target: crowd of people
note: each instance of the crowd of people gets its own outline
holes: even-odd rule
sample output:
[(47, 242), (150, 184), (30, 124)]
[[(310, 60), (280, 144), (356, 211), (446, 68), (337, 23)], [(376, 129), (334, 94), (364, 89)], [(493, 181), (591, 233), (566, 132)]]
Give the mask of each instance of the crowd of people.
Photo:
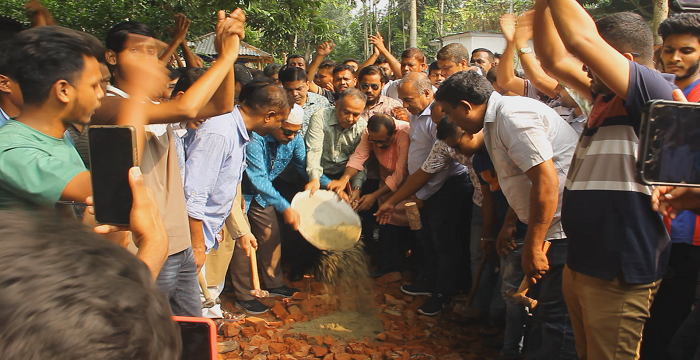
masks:
[[(700, 310), (695, 299), (700, 267), (700, 192), (688, 188), (650, 187), (637, 180), (635, 169), (643, 105), (653, 99), (700, 101), (700, 14), (674, 14), (658, 26), (663, 42), (655, 52), (652, 30), (639, 14), (615, 13), (595, 21), (576, 0), (537, 0), (532, 11), (500, 17), (506, 49), (473, 49), (457, 43), (442, 46), (432, 62), (419, 48), (407, 48), (396, 59), (378, 32), (368, 38), (374, 51), (367, 60), (332, 61), (333, 41), (319, 44), (311, 62), (301, 55), (288, 55), (285, 64), (270, 64), (263, 70), (248, 68), (237, 60), (246, 29), (243, 10), (217, 13), (215, 46), (219, 56), (207, 66), (185, 43), (190, 20), (178, 13), (170, 43), (159, 42), (150, 26), (132, 20), (113, 25), (102, 42), (90, 34), (57, 26), (46, 10), (32, 3), (32, 29), (7, 26), (0, 44), (0, 230), (3, 246), (0, 250), (0, 351), (5, 359), (174, 359), (181, 342), (171, 316), (231, 317), (221, 305), (203, 307), (203, 289), (215, 299), (225, 290), (235, 294), (235, 306), (251, 315), (271, 310), (254, 296), (250, 257), (256, 256), (264, 289), (272, 296), (291, 297), (300, 290), (289, 285), (310, 274), (320, 253), (299, 234), (300, 215), (289, 203), (298, 192), (328, 190), (349, 203), (362, 219), (362, 237), (374, 277), (407, 270), (413, 281), (400, 287), (406, 295), (428, 297), (417, 313), (433, 317), (452, 304), (455, 322), (484, 321), (483, 335), (502, 332), (501, 359), (695, 359), (700, 341)], [(88, 139), (90, 125), (130, 125), (136, 129), (138, 165), (128, 172), (134, 199), (129, 227), (100, 224), (94, 220)], [(409, 201), (417, 203), (423, 228), (411, 230), (404, 205)], [(538, 307), (528, 308), (511, 295), (521, 290), (526, 283)], [(471, 291), (477, 293), (470, 308), (454, 300)], [(72, 219), (51, 213), (58, 208), (71, 210)]]

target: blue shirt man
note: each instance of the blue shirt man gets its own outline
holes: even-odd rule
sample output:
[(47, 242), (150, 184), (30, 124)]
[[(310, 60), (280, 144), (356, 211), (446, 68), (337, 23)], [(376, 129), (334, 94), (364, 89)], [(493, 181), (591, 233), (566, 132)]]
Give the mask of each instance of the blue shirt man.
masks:
[(202, 220), (203, 231), (206, 249), (218, 248), (217, 235), (222, 228), (230, 212), (237, 188), (242, 179), (246, 166), (245, 160), (246, 154), (245, 148), (251, 137), (237, 105), (232, 112), (211, 118), (201, 125), (199, 129), (192, 134), (186, 150), (186, 168), (184, 188), (188, 214), (191, 218)]
[[(307, 178), (306, 169), (306, 148), (303, 137), (295, 136), (293, 140), (285, 144), (278, 142), (272, 134), (263, 137), (254, 133), (252, 140), (246, 148), (246, 159), (247, 167), (242, 189), (246, 204), (246, 209), (250, 208), (253, 199), (262, 207), (273, 206), (276, 211), (282, 213), (291, 205), (273, 186), (272, 182), (290, 165), (301, 174), (303, 178)], [(321, 186), (325, 187), (330, 180), (323, 174), (321, 180)]]

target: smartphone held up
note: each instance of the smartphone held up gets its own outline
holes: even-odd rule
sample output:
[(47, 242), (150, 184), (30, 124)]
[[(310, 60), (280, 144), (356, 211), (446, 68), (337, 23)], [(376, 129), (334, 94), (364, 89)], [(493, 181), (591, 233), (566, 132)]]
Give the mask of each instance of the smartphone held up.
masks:
[(646, 104), (643, 112), (640, 136), (640, 143), (637, 166), (638, 177), (641, 181), (650, 185), (661, 185), (695, 187), (700, 187), (700, 103), (694, 103), (659, 100), (653, 100)]
[(131, 167), (138, 166), (136, 146), (136, 134), (134, 126), (118, 125), (111, 126), (90, 126), (88, 132), (89, 153), (95, 215), (96, 222), (100, 224), (121, 225), (129, 225), (130, 213), (133, 201), (132, 193), (129, 183), (129, 171)]

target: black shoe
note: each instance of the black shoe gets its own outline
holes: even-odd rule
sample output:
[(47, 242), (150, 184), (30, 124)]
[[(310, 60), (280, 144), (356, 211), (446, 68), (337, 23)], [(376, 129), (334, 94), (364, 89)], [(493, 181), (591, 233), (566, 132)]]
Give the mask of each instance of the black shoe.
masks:
[(418, 313), (429, 316), (433, 316), (437, 314), (449, 305), (449, 300), (445, 298), (442, 294), (436, 294), (431, 296), (429, 300), (418, 309)]
[(236, 308), (241, 309), (245, 311), (250, 314), (263, 314), (271, 309), (259, 301), (255, 299), (247, 301), (243, 300), (237, 300), (235, 306)]
[(273, 297), (280, 296), (287, 298), (291, 297), (296, 293), (300, 291), (299, 289), (286, 286), (282, 286), (280, 287), (268, 289), (266, 290), (269, 292), (269, 296)]
[(422, 287), (418, 285), (408, 284), (401, 286), (401, 291), (404, 293), (408, 295), (415, 296), (423, 295), (428, 296), (432, 296), (433, 294), (426, 288)]

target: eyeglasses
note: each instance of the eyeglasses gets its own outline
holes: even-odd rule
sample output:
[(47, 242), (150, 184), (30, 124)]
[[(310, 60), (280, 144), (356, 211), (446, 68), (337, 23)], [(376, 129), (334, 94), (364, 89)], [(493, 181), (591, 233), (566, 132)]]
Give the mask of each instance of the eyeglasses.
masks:
[(301, 130), (293, 131), (287, 129), (281, 128), (282, 132), (284, 136), (290, 136), (298, 134)]
[(362, 83), (360, 86), (362, 90), (366, 90), (370, 87), (375, 91), (379, 89), (380, 85), (378, 84), (372, 84)]

